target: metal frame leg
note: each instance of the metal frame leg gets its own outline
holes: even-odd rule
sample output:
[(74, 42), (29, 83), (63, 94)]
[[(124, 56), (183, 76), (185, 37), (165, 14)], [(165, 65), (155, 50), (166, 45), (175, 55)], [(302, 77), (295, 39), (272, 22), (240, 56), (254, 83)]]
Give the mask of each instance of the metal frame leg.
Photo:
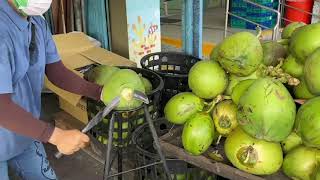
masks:
[(107, 145), (106, 156), (106, 157), (104, 173), (104, 180), (107, 180), (110, 172), (111, 166), (112, 165), (111, 162), (111, 154), (113, 139), (114, 126), (114, 122), (115, 118), (113, 113), (109, 123), (108, 141)]
[(162, 162), (168, 179), (171, 180), (171, 177), (169, 169), (167, 165), (165, 157), (162, 152), (160, 145), (159, 138), (156, 132), (156, 130), (153, 123), (151, 119), (150, 113), (149, 113), (147, 105), (144, 105), (144, 110), (146, 119), (149, 125), (150, 130), (152, 134), (153, 139), (155, 144), (155, 147), (160, 157)]
[[(122, 165), (123, 159), (122, 155), (123, 151), (121, 147), (119, 148), (118, 149), (118, 154), (117, 152), (118, 156), (118, 173), (121, 173), (122, 173), (123, 167)], [(118, 177), (119, 180), (123, 180), (122, 179), (123, 174), (120, 174)]]

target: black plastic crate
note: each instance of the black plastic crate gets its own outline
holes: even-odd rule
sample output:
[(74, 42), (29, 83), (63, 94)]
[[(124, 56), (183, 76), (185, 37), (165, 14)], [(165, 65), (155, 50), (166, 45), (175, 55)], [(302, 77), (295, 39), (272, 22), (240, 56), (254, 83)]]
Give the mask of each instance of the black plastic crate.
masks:
[[(148, 165), (152, 165), (145, 168), (142, 168), (135, 172), (136, 178), (134, 179), (145, 180), (159, 180), (166, 179), (164, 170), (162, 164), (156, 162), (160, 162), (160, 158), (153, 146), (153, 141), (150, 130), (148, 124), (144, 124), (136, 129), (133, 134), (132, 139), (133, 145), (135, 145), (135, 159), (136, 167), (143, 167)], [(215, 176), (208, 173), (181, 160), (174, 159), (167, 157), (167, 163), (171, 176), (173, 180), (181, 180), (179, 179), (188, 180), (194, 179), (201, 180), (213, 180), (217, 178)], [(161, 118), (154, 121), (154, 124), (157, 131), (158, 136), (161, 136), (169, 132), (173, 125), (163, 118)]]
[[(107, 145), (109, 122), (112, 112), (115, 116), (115, 120), (113, 138), (113, 145), (119, 147), (127, 147), (131, 140), (131, 136), (133, 131), (140, 125), (146, 122), (144, 112), (143, 105), (137, 108), (128, 110), (114, 110), (100, 123), (89, 132), (102, 143)], [(163, 81), (161, 77), (154, 72), (150, 70), (140, 68), (130, 67), (118, 67), (124, 69), (130, 69), (141, 75), (146, 78), (151, 82), (153, 89), (149, 94), (147, 94), (150, 101), (148, 108), (152, 118), (155, 119), (159, 116), (159, 105), (161, 92), (163, 88)], [(88, 100), (88, 115), (90, 119), (96, 115), (101, 109), (105, 107), (104, 103), (89, 99)]]
[(188, 84), (188, 74), (192, 66), (196, 63), (202, 59), (182, 53), (174, 52), (158, 52), (154, 53), (144, 56), (140, 61), (142, 68), (151, 70), (155, 72), (161, 76), (164, 82), (164, 87), (162, 93), (160, 105), (161, 111), (162, 112), (165, 105), (171, 97), (181, 92), (190, 91)]

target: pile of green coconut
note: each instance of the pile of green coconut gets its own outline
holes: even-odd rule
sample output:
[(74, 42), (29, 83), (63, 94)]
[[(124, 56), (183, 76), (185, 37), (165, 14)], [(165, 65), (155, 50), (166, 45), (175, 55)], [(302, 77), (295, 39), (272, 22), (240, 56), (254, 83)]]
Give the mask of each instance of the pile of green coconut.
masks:
[(207, 152), (212, 148), (222, 144), (227, 161), (240, 170), (256, 175), (269, 175), (282, 171), (289, 177), (293, 179), (306, 180), (320, 179), (319, 153), (320, 145), (320, 97), (316, 97), (320, 94), (320, 23), (307, 25), (303, 23), (292, 23), (282, 30), (282, 39), (275, 41), (261, 41), (258, 35), (248, 32), (242, 32), (236, 33), (226, 38), (216, 46), (211, 55), (210, 60), (204, 60), (197, 63), (191, 68), (188, 78), (188, 83), (192, 92), (185, 92), (177, 94), (168, 101), (164, 110), (166, 119), (172, 123), (183, 126), (182, 137), (182, 143), (185, 150), (192, 155), (197, 156), (202, 155), (209, 156), (216, 160), (223, 160), (223, 156), (219, 156), (219, 152)]
[[(133, 91), (137, 90), (146, 94), (147, 95), (151, 95), (153, 88), (152, 84), (147, 77), (145, 77), (131, 69), (127, 68), (121, 68), (113, 66), (103, 65), (98, 65), (85, 73), (85, 78), (89, 81), (97, 84), (103, 87), (103, 93), (101, 98), (104, 105), (108, 105), (115, 97), (120, 97), (120, 104), (114, 109), (120, 111), (136, 109), (142, 105), (142, 102), (133, 98)], [(101, 125), (96, 127), (103, 133), (97, 136), (97, 140), (104, 144), (108, 143), (107, 131), (109, 127), (109, 118), (104, 118)], [(123, 141), (128, 138), (130, 135), (128, 131), (123, 131), (120, 135), (116, 130), (113, 134), (113, 139), (118, 141), (121, 137)], [(130, 123), (140, 125), (144, 123), (144, 119), (143, 117), (134, 121), (137, 122), (130, 122)], [(129, 122), (123, 122), (121, 126), (123, 130), (130, 128)], [(114, 141), (112, 145), (119, 146), (127, 146), (127, 142), (124, 144), (120, 144), (116, 141)], [(115, 119), (114, 128), (116, 129), (120, 129), (120, 125)], [(102, 108), (100, 103), (97, 103), (95, 109), (100, 109)], [(91, 113), (91, 118), (95, 115), (90, 108), (88, 113)], [(143, 115), (143, 108), (138, 112)], [(128, 118), (127, 115), (123, 118)]]

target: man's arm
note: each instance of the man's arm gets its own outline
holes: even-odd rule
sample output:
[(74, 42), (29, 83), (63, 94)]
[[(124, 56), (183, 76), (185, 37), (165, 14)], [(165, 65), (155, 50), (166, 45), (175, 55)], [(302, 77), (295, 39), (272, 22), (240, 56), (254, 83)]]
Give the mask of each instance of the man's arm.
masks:
[(48, 141), (54, 130), (54, 127), (49, 124), (42, 121), (40, 121), (34, 118), (31, 113), (27, 112), (11, 100), (11, 94), (0, 94), (0, 112), (1, 116), (0, 121), (0, 126), (24, 136), (30, 137), (42, 142), (48, 142)]
[(60, 152), (68, 155), (73, 153), (86, 146), (89, 141), (89, 138), (78, 130), (63, 130), (52, 126), (48, 123), (39, 120), (33, 117), (32, 114), (26, 111), (16, 104), (11, 100), (11, 94), (0, 94), (0, 127), (7, 129), (20, 135), (32, 138), (42, 142), (48, 142), (54, 145), (56, 145)]
[(102, 87), (96, 84), (87, 81), (77, 75), (65, 67), (61, 61), (59, 61), (54, 63), (48, 64), (46, 65), (45, 72), (50, 82), (64, 90), (77, 94), (85, 96), (96, 100), (100, 100), (101, 93), (102, 89)]

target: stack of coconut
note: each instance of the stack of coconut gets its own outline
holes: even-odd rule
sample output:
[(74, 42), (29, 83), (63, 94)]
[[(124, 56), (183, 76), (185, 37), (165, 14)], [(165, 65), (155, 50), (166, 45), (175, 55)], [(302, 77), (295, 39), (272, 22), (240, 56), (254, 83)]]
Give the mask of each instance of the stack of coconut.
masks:
[[(188, 80), (191, 91), (178, 94), (168, 101), (164, 110), (166, 118), (171, 122), (175, 124), (183, 125), (182, 142), (184, 149), (192, 155), (200, 155), (206, 153), (209, 147), (223, 142), (226, 156), (231, 163), (240, 170), (257, 175), (269, 175), (277, 172), (282, 169), (287, 176), (294, 179), (320, 179), (319, 159), (320, 137), (320, 96), (320, 66), (320, 23), (308, 25), (301, 23), (292, 23), (284, 29), (281, 40), (269, 42), (260, 42), (259, 37), (247, 32), (236, 33), (228, 37), (217, 46), (211, 56), (211, 60), (201, 61), (194, 65), (190, 71)], [(226, 140), (220, 142), (221, 137)]]

